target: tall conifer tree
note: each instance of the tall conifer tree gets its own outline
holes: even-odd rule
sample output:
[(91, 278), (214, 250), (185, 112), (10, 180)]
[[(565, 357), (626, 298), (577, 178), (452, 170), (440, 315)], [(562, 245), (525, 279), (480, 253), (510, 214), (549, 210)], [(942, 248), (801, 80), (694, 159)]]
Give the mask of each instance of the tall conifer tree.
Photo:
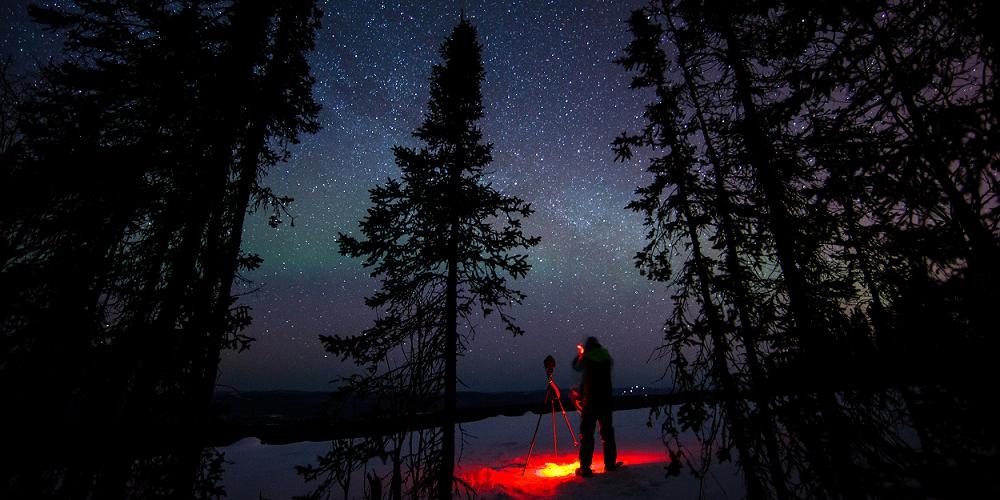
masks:
[[(439, 50), (443, 62), (432, 67), (429, 104), (423, 123), (412, 135), (425, 144), (419, 149), (396, 147), (393, 152), (402, 174), (401, 180), (391, 179), (369, 191), (373, 205), (360, 225), (364, 240), (340, 234), (341, 253), (362, 259), (382, 281), (381, 290), (367, 300), (368, 305), (385, 313), (365, 335), (353, 337), (322, 337), (331, 352), (377, 365), (391, 349), (400, 347), (416, 333), (425, 332), (424, 341), (435, 348), (430, 355), (439, 360), (444, 379), (440, 381), (439, 403), (441, 436), (437, 478), (432, 481), (438, 497), (451, 498), (453, 492), (457, 371), (457, 357), (468, 339), (459, 332), (459, 319), (469, 320), (477, 309), (485, 316), (497, 312), (506, 329), (516, 335), (523, 333), (505, 309), (522, 301), (524, 294), (509, 287), (507, 279), (524, 277), (530, 268), (525, 255), (514, 252), (536, 245), (540, 238), (524, 236), (520, 220), (533, 212), (529, 205), (519, 198), (498, 192), (486, 179), (493, 144), (484, 142), (478, 122), (484, 115), (480, 86), (485, 73), (475, 27), (463, 16)], [(409, 384), (435, 382), (416, 373)]]
[[(305, 60), (321, 15), (313, 0), (275, 2), (82, 2), (63, 8), (33, 6), (29, 11), (43, 26), (66, 36), (62, 62), (48, 66), (22, 108), (23, 139), (6, 172), (17, 208), (0, 217), (4, 234), (0, 277), (6, 285), (0, 307), (0, 331), (6, 347), (0, 355), (0, 388), (24, 405), (20, 412), (7, 412), (11, 429), (27, 422), (47, 429), (43, 437), (68, 448), (69, 459), (42, 457), (28, 468), (3, 468), (0, 482), (11, 498), (148, 498), (211, 495), (214, 487), (197, 478), (205, 437), (200, 433), (209, 413), (221, 350), (246, 346), (250, 339), (239, 332), (250, 322), (247, 307), (236, 305), (230, 288), (239, 271), (257, 266), (260, 258), (240, 252), (245, 213), (257, 207), (285, 203), (260, 183), (270, 167), (285, 159), (300, 133), (315, 131), (318, 108), (311, 95), (312, 78)], [(7, 441), (10, 448), (28, 453), (43, 447), (33, 442)], [(158, 432), (138, 438), (127, 431), (155, 427)]]
[[(636, 148), (662, 149), (664, 155), (650, 160), (653, 183), (639, 189), (631, 208), (646, 214), (648, 244), (636, 257), (637, 265), (653, 279), (673, 281), (676, 303), (665, 331), (675, 388), (709, 386), (721, 396), (746, 398), (741, 407), (726, 399), (718, 405), (725, 413), (708, 414), (713, 406), (690, 402), (665, 413), (665, 435), (723, 423), (723, 440), (700, 440), (706, 461), (736, 445), (750, 498), (899, 496), (917, 476), (921, 487), (934, 495), (960, 483), (964, 493), (990, 487), (973, 467), (996, 450), (993, 426), (982, 424), (996, 414), (974, 390), (984, 364), (977, 354), (997, 339), (982, 301), (996, 289), (996, 219), (995, 158), (993, 40), (984, 30), (980, 2), (878, 2), (871, 4), (663, 0), (637, 11), (631, 20), (635, 39), (620, 62), (637, 73), (632, 86), (656, 89), (642, 133), (622, 136), (614, 143), (623, 157)], [(914, 450), (893, 431), (893, 422), (911, 420), (921, 443)]]

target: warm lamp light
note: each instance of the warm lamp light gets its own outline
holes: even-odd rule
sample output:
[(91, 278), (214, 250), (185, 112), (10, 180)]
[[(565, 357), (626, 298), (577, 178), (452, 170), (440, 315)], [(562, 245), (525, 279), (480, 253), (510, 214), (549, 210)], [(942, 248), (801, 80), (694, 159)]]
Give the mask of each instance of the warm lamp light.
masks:
[(537, 469), (535, 473), (536, 476), (549, 478), (562, 477), (574, 475), (576, 470), (579, 466), (579, 461), (567, 464), (558, 464), (550, 462), (545, 463), (544, 467)]

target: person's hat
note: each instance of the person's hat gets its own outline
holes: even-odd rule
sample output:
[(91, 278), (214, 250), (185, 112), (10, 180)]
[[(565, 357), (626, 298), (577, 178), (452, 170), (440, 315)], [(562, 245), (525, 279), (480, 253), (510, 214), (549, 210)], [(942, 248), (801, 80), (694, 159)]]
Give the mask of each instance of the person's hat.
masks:
[(593, 348), (600, 347), (600, 344), (596, 338), (596, 337), (591, 336), (586, 339), (585, 346), (586, 349), (589, 350)]

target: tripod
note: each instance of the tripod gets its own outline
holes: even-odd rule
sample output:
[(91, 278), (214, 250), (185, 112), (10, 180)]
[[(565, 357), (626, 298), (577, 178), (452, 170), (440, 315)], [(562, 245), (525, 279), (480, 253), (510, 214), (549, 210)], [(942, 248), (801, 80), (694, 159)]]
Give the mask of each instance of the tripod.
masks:
[[(557, 428), (555, 410), (557, 402), (561, 411), (563, 418), (570, 433), (574, 447), (579, 445), (561, 400), (561, 395), (559, 390), (552, 378), (552, 374), (555, 364), (555, 359), (550, 355), (545, 358), (544, 363), (546, 369), (547, 379), (547, 388), (545, 396), (545, 403), (550, 405), (551, 409), (553, 432), (553, 440), (554, 454), (557, 454)], [(522, 477), (526, 470), (535, 441), (543, 413), (540, 412), (522, 472)]]

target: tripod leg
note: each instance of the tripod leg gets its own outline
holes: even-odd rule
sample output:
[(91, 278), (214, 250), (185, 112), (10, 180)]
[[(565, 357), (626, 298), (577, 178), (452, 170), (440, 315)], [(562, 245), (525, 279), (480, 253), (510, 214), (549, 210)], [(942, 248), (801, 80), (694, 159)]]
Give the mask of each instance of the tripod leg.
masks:
[(551, 413), (553, 433), (553, 455), (557, 457), (558, 456), (557, 445), (557, 430), (555, 408), (555, 401), (553, 400), (551, 404)]
[(522, 477), (526, 470), (535, 441), (540, 424), (543, 413), (539, 413), (539, 417), (536, 423), (536, 426), (533, 435), (525, 461), (524, 466), (522, 470)]
[(570, 423), (566, 411), (560, 399), (559, 404), (563, 417), (571, 436), (574, 447), (579, 446), (579, 442), (577, 440), (576, 435)]

